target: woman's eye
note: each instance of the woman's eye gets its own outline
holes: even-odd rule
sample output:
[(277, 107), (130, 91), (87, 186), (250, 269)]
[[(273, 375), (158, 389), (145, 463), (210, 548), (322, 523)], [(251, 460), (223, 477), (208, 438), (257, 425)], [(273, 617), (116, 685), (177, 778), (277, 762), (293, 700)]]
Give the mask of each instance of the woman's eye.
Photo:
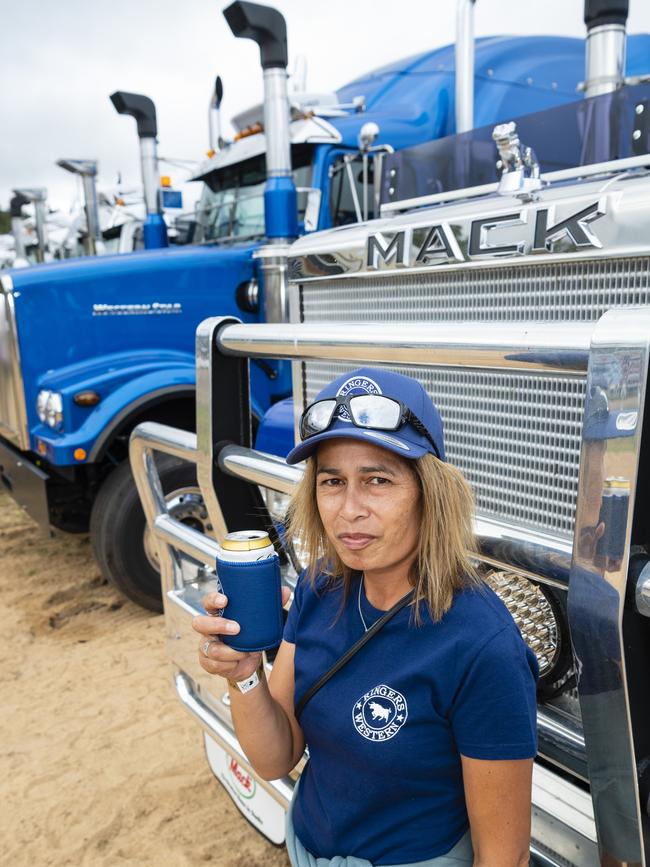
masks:
[(342, 480), (335, 478), (322, 479), (319, 485), (327, 487), (333, 487), (337, 486), (342, 483)]
[(383, 477), (372, 477), (369, 481), (370, 484), (376, 486), (381, 486), (386, 484), (390, 484), (390, 479)]

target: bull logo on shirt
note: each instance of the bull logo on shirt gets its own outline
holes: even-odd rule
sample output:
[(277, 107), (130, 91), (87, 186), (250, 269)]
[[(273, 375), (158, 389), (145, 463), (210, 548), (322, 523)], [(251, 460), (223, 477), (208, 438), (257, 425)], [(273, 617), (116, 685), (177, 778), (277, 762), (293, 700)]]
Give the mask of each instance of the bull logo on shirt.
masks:
[(367, 740), (376, 741), (382, 741), (389, 740), (397, 734), (406, 720), (408, 713), (405, 697), (399, 692), (384, 684), (380, 684), (364, 694), (354, 705), (352, 713), (353, 724), (358, 733)]

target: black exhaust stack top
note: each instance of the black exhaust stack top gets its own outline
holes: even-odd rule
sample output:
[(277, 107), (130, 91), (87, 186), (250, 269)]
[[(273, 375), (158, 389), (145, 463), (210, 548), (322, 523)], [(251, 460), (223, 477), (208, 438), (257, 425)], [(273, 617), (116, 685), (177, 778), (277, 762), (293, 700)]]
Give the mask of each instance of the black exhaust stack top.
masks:
[(220, 108), (224, 92), (222, 78), (218, 75), (215, 80), (214, 97), (214, 106), (217, 110)]
[(222, 102), (224, 90), (221, 77), (217, 75), (215, 81), (214, 89), (211, 96), (209, 110), (209, 139), (210, 151), (215, 152), (223, 147), (225, 143), (221, 133), (221, 126), (220, 107)]
[(250, 38), (260, 46), (261, 64), (263, 69), (268, 69), (276, 67), (286, 68), (288, 64), (288, 57), (286, 23), (284, 17), (278, 10), (243, 0), (237, 0), (223, 11), (224, 16), (234, 35), (241, 38)]
[(155, 138), (157, 134), (157, 125), (155, 105), (149, 97), (139, 94), (122, 91), (117, 91), (110, 95), (110, 99), (119, 114), (133, 116), (137, 124), (137, 133), (140, 138)]
[(609, 24), (626, 25), (629, 9), (629, 0), (585, 0), (584, 11), (584, 22), (588, 29), (599, 26)]
[(13, 218), (18, 218), (22, 217), (22, 208), (29, 203), (29, 199), (20, 193), (16, 193), (10, 200), (10, 216)]

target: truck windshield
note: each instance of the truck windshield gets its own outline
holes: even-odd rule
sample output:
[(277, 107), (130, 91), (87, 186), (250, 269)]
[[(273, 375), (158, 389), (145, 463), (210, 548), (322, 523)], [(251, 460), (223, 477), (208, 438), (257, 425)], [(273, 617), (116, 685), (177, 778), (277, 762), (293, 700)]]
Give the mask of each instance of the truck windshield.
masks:
[[(197, 241), (210, 241), (237, 238), (259, 237), (264, 235), (264, 203), (263, 199), (266, 176), (265, 154), (260, 155), (216, 171), (206, 177), (204, 189), (197, 208)], [(308, 191), (311, 180), (312, 147), (307, 144), (292, 147), (293, 178), (298, 190), (298, 221), (304, 219)]]

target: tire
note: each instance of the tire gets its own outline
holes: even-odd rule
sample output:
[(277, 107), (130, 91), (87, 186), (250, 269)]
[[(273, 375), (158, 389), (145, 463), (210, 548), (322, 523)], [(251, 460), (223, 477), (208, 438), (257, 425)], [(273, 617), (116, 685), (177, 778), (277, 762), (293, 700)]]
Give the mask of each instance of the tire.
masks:
[[(93, 505), (90, 521), (90, 539), (96, 561), (103, 575), (129, 599), (147, 609), (158, 612), (163, 610), (160, 576), (155, 549), (150, 535), (128, 461), (124, 461), (108, 477), (100, 489)], [(211, 531), (196, 479), (195, 465), (162, 455), (156, 461), (162, 486), (171, 514), (178, 519), (204, 532)]]

